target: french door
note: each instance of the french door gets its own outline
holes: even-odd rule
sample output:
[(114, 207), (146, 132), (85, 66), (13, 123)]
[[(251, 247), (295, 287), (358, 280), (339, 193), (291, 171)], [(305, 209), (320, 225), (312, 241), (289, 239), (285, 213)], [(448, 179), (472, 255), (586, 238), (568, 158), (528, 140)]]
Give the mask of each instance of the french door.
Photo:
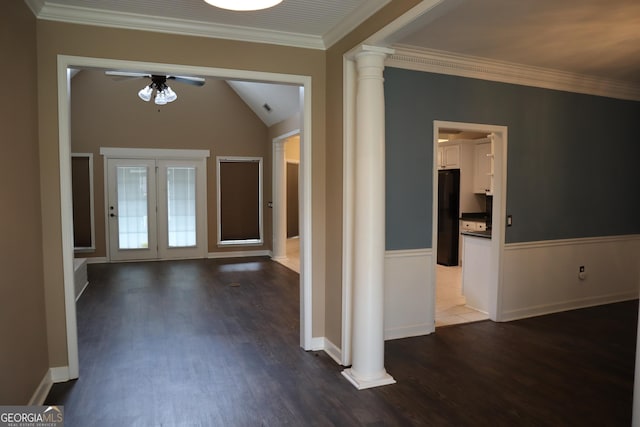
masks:
[(115, 261), (162, 259), (197, 258), (205, 257), (207, 253), (206, 202), (206, 160), (123, 159), (107, 158), (107, 211), (110, 260)]

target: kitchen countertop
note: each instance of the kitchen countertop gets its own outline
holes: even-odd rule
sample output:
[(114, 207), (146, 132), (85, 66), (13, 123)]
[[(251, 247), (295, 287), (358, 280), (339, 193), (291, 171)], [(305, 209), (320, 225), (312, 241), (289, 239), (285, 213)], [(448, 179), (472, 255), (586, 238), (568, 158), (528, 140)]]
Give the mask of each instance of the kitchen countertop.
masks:
[(491, 239), (491, 230), (485, 230), (481, 231), (462, 231), (461, 234), (464, 235), (469, 236), (482, 238)]

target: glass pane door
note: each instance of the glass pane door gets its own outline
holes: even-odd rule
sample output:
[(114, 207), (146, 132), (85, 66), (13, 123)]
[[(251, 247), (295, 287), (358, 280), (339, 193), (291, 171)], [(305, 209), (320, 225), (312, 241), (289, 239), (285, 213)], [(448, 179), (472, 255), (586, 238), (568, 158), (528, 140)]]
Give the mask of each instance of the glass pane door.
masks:
[(162, 259), (197, 258), (206, 257), (208, 252), (207, 241), (207, 229), (206, 160), (158, 160), (158, 255)]
[(117, 195), (118, 247), (120, 250), (125, 249), (145, 249), (149, 247), (148, 209), (148, 168), (141, 166), (116, 166), (117, 180)]
[(111, 259), (116, 260), (149, 259), (157, 257), (155, 197), (155, 161), (145, 160), (128, 160), (108, 159), (108, 172), (109, 188), (108, 195), (109, 203), (107, 214), (109, 218), (110, 251)]
[(171, 166), (166, 169), (167, 179), (167, 200), (168, 222), (168, 246), (171, 248), (186, 247), (192, 247), (196, 245), (196, 167), (181, 167)]

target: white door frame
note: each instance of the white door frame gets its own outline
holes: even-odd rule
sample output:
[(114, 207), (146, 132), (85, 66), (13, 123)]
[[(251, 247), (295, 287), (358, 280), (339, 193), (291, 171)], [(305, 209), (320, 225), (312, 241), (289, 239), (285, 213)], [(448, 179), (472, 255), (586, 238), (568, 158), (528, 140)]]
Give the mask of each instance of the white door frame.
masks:
[(491, 257), (489, 293), (489, 318), (494, 321), (500, 321), (502, 317), (502, 261), (504, 250), (504, 241), (506, 222), (507, 144), (507, 126), (442, 121), (434, 120), (433, 125), (433, 165), (432, 216), (432, 262), (431, 271), (432, 297), (434, 320), (435, 325), (437, 245), (438, 203), (438, 168), (437, 161), (438, 137), (440, 128), (447, 129), (458, 129), (464, 131), (474, 131), (494, 134), (494, 168), (491, 252)]
[(241, 79), (300, 85), (304, 91), (303, 127), (301, 153), (301, 181), (303, 200), (301, 204), (301, 230), (305, 238), (300, 252), (305, 255), (301, 258), (300, 289), (300, 346), (309, 351), (313, 345), (312, 328), (312, 259), (311, 255), (312, 241), (312, 219), (311, 150), (312, 112), (311, 108), (312, 92), (312, 80), (310, 76), (182, 65), (63, 55), (57, 56), (58, 127), (58, 142), (60, 178), (62, 264), (65, 300), (65, 315), (68, 361), (68, 375), (60, 375), (60, 381), (79, 377), (77, 323), (75, 301), (73, 261), (74, 257), (73, 240), (71, 159), (70, 90), (70, 68), (126, 69), (131, 71), (146, 72), (152, 70), (159, 73), (207, 76), (229, 79)]
[[(284, 186), (287, 180), (286, 175), (286, 159), (284, 148), (285, 141), (289, 138), (300, 134), (300, 129), (294, 129), (272, 139), (272, 191), (273, 213), (272, 221), (273, 241), (279, 240), (286, 242), (287, 238), (286, 223), (286, 190)], [(279, 260), (286, 260), (286, 243), (284, 257)], [(281, 150), (278, 150), (278, 144), (281, 144)], [(278, 260), (278, 253), (274, 259)], [(280, 158), (279, 155), (285, 156), (284, 158)], [(298, 200), (303, 200), (300, 196)]]

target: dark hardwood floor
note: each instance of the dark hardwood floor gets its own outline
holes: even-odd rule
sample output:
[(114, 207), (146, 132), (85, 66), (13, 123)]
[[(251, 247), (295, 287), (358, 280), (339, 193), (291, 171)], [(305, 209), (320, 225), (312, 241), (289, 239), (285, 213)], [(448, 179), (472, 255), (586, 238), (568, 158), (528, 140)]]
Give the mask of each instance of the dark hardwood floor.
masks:
[(323, 352), (304, 352), (299, 346), (298, 274), (265, 258), (228, 260), (209, 260), (89, 265), (90, 284), (77, 304), (80, 359), (80, 379), (53, 386), (46, 404), (64, 404), (66, 427), (81, 426), (427, 426), (625, 426), (631, 424), (636, 329), (638, 308), (637, 300), (506, 323), (481, 322), (439, 328), (434, 335), (386, 342), (386, 367), (398, 384), (358, 392), (341, 374), (341, 368)]

